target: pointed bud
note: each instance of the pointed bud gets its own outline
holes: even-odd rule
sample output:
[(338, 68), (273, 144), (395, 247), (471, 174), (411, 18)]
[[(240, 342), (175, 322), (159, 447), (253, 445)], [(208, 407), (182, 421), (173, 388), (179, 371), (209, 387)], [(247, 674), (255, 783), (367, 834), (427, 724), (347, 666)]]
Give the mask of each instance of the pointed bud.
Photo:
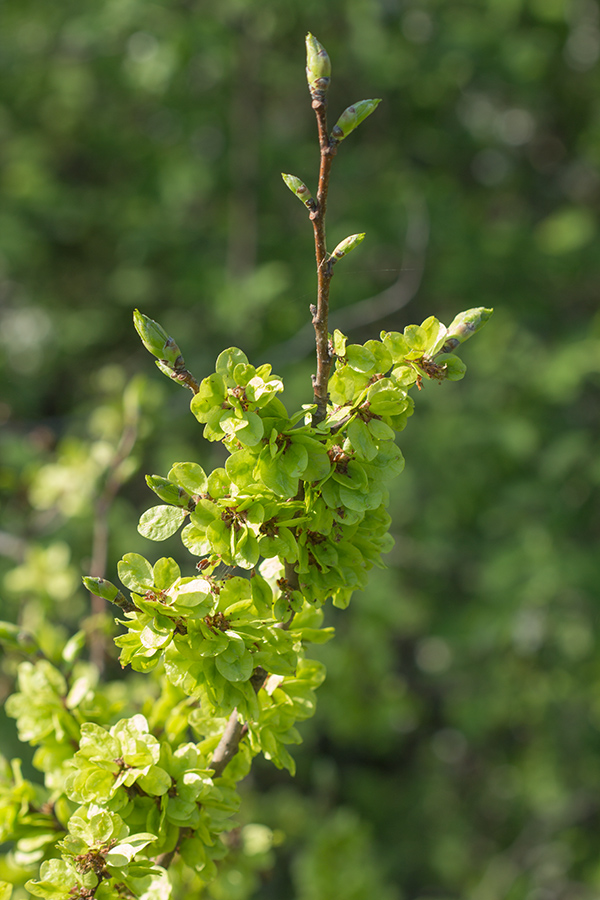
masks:
[(473, 308), (457, 315), (447, 330), (446, 340), (440, 352), (443, 353), (451, 353), (462, 343), (482, 328), (492, 315), (494, 309), (482, 308)]
[(186, 508), (191, 501), (193, 508), (195, 504), (190, 495), (184, 490), (166, 478), (156, 475), (145, 475), (146, 481), (151, 490), (165, 503), (176, 506)]
[(340, 143), (344, 139), (367, 117), (375, 110), (381, 101), (380, 99), (367, 99), (348, 107), (342, 114), (335, 125), (332, 130), (331, 137), (336, 143)]
[(363, 241), (365, 237), (365, 233), (360, 233), (349, 236), (337, 245), (330, 257), (331, 264), (333, 264), (338, 260), (344, 257)]
[(282, 178), (287, 187), (299, 198), (310, 211), (316, 209), (317, 204), (306, 185), (297, 177), (293, 175), (281, 173)]
[(107, 580), (99, 577), (83, 577), (82, 580), (84, 585), (89, 592), (118, 606), (125, 611), (130, 611), (135, 609), (134, 604), (129, 600), (125, 596), (117, 587)]
[(180, 349), (173, 339), (166, 332), (160, 324), (141, 313), (136, 308), (133, 315), (136, 330), (147, 350), (159, 360), (171, 367), (179, 368), (183, 366), (183, 360)]
[(329, 86), (331, 71), (331, 63), (327, 52), (317, 39), (309, 32), (306, 37), (306, 72), (309, 89), (312, 98), (318, 100), (323, 100)]

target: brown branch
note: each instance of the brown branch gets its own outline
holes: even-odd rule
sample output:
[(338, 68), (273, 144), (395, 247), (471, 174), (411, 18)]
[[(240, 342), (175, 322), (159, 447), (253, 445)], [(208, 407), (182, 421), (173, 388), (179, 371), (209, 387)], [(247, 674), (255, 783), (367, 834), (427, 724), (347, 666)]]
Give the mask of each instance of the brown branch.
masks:
[(169, 376), (174, 380), (190, 389), (195, 394), (197, 394), (199, 390), (199, 384), (196, 378), (182, 365), (182, 367), (173, 369), (172, 374)]
[[(248, 725), (238, 720), (238, 712), (235, 708), (230, 715), (229, 721), (213, 755), (210, 766), (214, 771), (215, 777), (219, 777), (238, 750), (240, 742), (247, 733)], [(263, 686), (270, 674), (261, 667), (256, 667), (249, 681), (257, 694)], [(298, 576), (292, 564), (285, 562), (285, 573), (288, 589), (299, 590)], [(294, 612), (286, 622), (279, 623), (278, 627), (284, 630), (288, 630), (294, 617)]]
[(247, 725), (239, 720), (237, 709), (234, 709), (231, 714), (228, 723), (219, 743), (214, 753), (209, 767), (214, 770), (214, 777), (219, 777), (222, 773), (227, 765), (238, 751), (239, 744), (242, 738), (247, 732)]
[(312, 104), (317, 120), (320, 150), (320, 166), (317, 199), (317, 208), (310, 215), (313, 224), (317, 270), (317, 304), (311, 308), (316, 344), (317, 372), (312, 378), (314, 397), (317, 408), (312, 418), (313, 424), (317, 424), (325, 419), (327, 413), (328, 387), (332, 358), (329, 347), (328, 328), (329, 300), (329, 291), (332, 274), (332, 267), (328, 265), (326, 244), (325, 221), (331, 164), (336, 151), (335, 145), (330, 142), (327, 132), (326, 100), (322, 99), (315, 99)]

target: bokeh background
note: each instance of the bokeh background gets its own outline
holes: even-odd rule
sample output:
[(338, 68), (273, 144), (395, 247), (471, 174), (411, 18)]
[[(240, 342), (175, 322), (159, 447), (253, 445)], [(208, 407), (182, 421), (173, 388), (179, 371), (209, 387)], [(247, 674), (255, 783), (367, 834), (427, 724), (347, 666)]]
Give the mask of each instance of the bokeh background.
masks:
[[(142, 473), (166, 473), (174, 460), (216, 461), (188, 410), (189, 395), (156, 372), (130, 324), (134, 306), (157, 319), (175, 336), (197, 378), (209, 374), (218, 350), (237, 343), (254, 362), (272, 361), (289, 383), (288, 405), (310, 401), (311, 341), (306, 325), (314, 292), (312, 235), (304, 211), (284, 187), (279, 172), (293, 172), (315, 187), (318, 157), (315, 126), (304, 79), (304, 33), (312, 30), (332, 57), (331, 118), (356, 99), (382, 97), (379, 110), (339, 149), (328, 208), (330, 246), (351, 232), (367, 231), (367, 241), (335, 270), (332, 322), (359, 342), (435, 314), (447, 323), (465, 307), (494, 306), (494, 318), (462, 352), (470, 370), (461, 384), (426, 384), (400, 443), (408, 463), (390, 498), (396, 544), (388, 563), (346, 612), (328, 611), (338, 639), (318, 650), (329, 671), (315, 719), (304, 724), (296, 779), (261, 763), (245, 786), (244, 820), (271, 828), (276, 846), (255, 866), (219, 882), (207, 896), (222, 900), (596, 900), (600, 894), (599, 428), (600, 8), (596, 0), (132, 0), (5, 0), (0, 6), (0, 555), (1, 615), (39, 633), (50, 654), (66, 633), (95, 626), (79, 576), (95, 564), (112, 576), (124, 551), (191, 559), (175, 539), (158, 548), (136, 534), (137, 517), (152, 501)], [(9, 720), (1, 719), (3, 753), (29, 759)], [(17, 659), (7, 655), (0, 676), (2, 699), (12, 690)]]

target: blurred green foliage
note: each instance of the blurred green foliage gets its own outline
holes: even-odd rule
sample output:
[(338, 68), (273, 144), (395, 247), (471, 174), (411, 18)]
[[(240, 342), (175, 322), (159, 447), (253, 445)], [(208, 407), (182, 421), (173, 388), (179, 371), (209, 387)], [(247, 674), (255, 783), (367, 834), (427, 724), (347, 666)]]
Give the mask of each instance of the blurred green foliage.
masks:
[[(392, 501), (396, 545), (389, 566), (343, 616), (329, 611), (339, 638), (318, 651), (328, 670), (315, 719), (304, 726), (295, 782), (264, 765), (248, 780), (245, 829), (269, 826), (251, 853), (216, 884), (214, 898), (340, 900), (595, 900), (600, 890), (598, 587), (598, 433), (600, 349), (598, 222), (600, 168), (599, 89), (600, 13), (595, 0), (344, 0), (260, 3), (256, 0), (98, 0), (91, 2), (8, 0), (0, 7), (0, 425), (2, 615), (37, 633), (49, 657), (69, 631), (114, 629), (93, 616), (78, 580), (99, 541), (93, 518), (106, 506), (108, 575), (124, 549), (151, 552), (134, 527), (148, 496), (141, 472), (164, 472), (175, 458), (215, 462), (186, 411), (188, 396), (151, 373), (130, 321), (135, 305), (158, 318), (180, 343), (190, 371), (204, 378), (220, 348), (239, 342), (253, 362), (272, 361), (296, 386), (299, 402), (310, 399), (311, 344), (302, 334), (314, 290), (312, 238), (301, 206), (291, 200), (278, 172), (293, 171), (314, 190), (314, 122), (301, 78), (306, 30), (318, 35), (334, 61), (330, 106), (334, 117), (351, 97), (382, 96), (378, 111), (337, 158), (330, 197), (330, 246), (351, 232), (368, 232), (360, 251), (335, 269), (332, 323), (361, 341), (433, 313), (448, 322), (461, 308), (495, 306), (494, 320), (464, 355), (471, 371), (460, 385), (428, 385), (417, 399), (425, 407), (401, 444), (408, 463)], [(126, 465), (117, 456), (135, 405), (135, 447)], [(11, 691), (17, 658), (4, 656), (0, 684), (3, 698)], [(6, 755), (29, 756), (2, 722)], [(139, 372), (149, 380), (133, 397), (122, 393)], [(164, 551), (187, 563), (176, 541)], [(0, 879), (16, 878), (3, 862)]]

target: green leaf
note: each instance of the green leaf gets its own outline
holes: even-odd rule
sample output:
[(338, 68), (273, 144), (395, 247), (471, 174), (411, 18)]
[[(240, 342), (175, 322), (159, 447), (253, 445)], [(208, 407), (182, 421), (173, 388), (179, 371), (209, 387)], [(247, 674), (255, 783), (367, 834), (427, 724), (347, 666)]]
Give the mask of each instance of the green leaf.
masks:
[(362, 464), (350, 458), (347, 462), (344, 470), (340, 469), (334, 469), (333, 478), (339, 483), (354, 491), (366, 491), (368, 487), (368, 480), (365, 469)]
[(259, 617), (265, 617), (271, 615), (273, 600), (273, 590), (267, 581), (255, 570), (252, 574), (250, 581), (253, 602)]
[(233, 347), (225, 350), (220, 353), (217, 359), (215, 369), (218, 374), (225, 376), (229, 376), (234, 383), (235, 381), (233, 375), (235, 367), (240, 364), (248, 364), (248, 360), (245, 354), (238, 348)]
[(12, 886), (8, 883), (0, 880), (0, 900), (10, 900), (12, 893)]
[(368, 427), (362, 419), (355, 417), (350, 423), (347, 430), (347, 436), (359, 456), (366, 460), (372, 460), (377, 454), (377, 447), (372, 438)]
[(291, 476), (279, 463), (279, 459), (271, 459), (267, 448), (264, 449), (257, 463), (256, 473), (268, 489), (277, 495), (287, 498), (293, 497), (296, 493), (298, 489), (298, 477)]
[(141, 515), (138, 526), (138, 531), (142, 536), (155, 541), (163, 541), (170, 537), (177, 532), (181, 525), (188, 515), (187, 510), (177, 507), (162, 505), (151, 508)]
[(116, 868), (121, 868), (129, 864), (140, 851), (149, 844), (157, 840), (157, 836), (147, 833), (139, 833), (128, 837), (126, 841), (121, 842), (114, 847), (106, 854), (105, 858), (107, 865)]
[(107, 731), (98, 724), (90, 722), (82, 723), (81, 729), (80, 748), (78, 753), (81, 757), (93, 760), (109, 760), (113, 761), (118, 758), (121, 752), (121, 748), (117, 740)]
[(250, 411), (245, 411), (241, 417), (225, 413), (220, 420), (220, 426), (227, 436), (233, 436), (243, 444), (249, 447), (256, 446), (262, 438), (264, 433), (264, 428), (262, 420), (257, 413)]
[(237, 564), (244, 568), (253, 568), (258, 561), (260, 555), (257, 538), (249, 528), (243, 528), (235, 541), (235, 550), (234, 559)]
[(248, 449), (242, 449), (231, 454), (227, 460), (225, 466), (226, 471), (230, 479), (240, 488), (244, 489), (255, 483), (254, 474), (254, 469), (256, 465), (257, 457), (256, 453)]
[(351, 368), (359, 372), (366, 374), (370, 374), (376, 370), (376, 359), (373, 353), (365, 347), (354, 343), (346, 348), (346, 363)]
[(159, 590), (167, 590), (181, 575), (180, 568), (174, 559), (170, 558), (161, 558), (155, 564), (153, 568), (153, 577), (155, 587)]
[(181, 539), (183, 544), (193, 555), (201, 557), (207, 555), (211, 550), (211, 546), (210, 542), (207, 538), (205, 528), (200, 529), (194, 524), (187, 524), (181, 532)]
[(161, 649), (170, 643), (173, 633), (176, 624), (168, 618), (160, 616), (154, 619), (144, 627), (140, 633), (139, 638), (141, 643), (145, 648), (153, 650)]
[(245, 652), (243, 656), (237, 659), (227, 659), (227, 651), (224, 652), (215, 658), (216, 667), (219, 672), (227, 681), (234, 682), (245, 681), (249, 679), (253, 670), (253, 660), (249, 653)]
[[(213, 599), (211, 592), (211, 585), (206, 579), (200, 578), (194, 578), (192, 579), (187, 579), (177, 586), (172, 592), (176, 606), (186, 609), (194, 609), (195, 613), (208, 611), (212, 605)], [(202, 606), (202, 610), (198, 609)]]
[(381, 339), (385, 347), (389, 352), (393, 362), (398, 363), (402, 361), (407, 355), (410, 352), (411, 348), (406, 337), (398, 332), (381, 332)]
[(26, 890), (35, 896), (43, 897), (52, 900), (62, 900), (74, 896), (74, 889), (79, 888), (81, 884), (72, 865), (63, 860), (51, 859), (42, 863), (40, 871), (40, 880), (29, 880), (25, 885)]
[(151, 765), (147, 773), (139, 778), (137, 782), (145, 792), (154, 796), (161, 796), (171, 789), (173, 783), (170, 775), (162, 768), (156, 765)]
[(232, 578), (228, 579), (222, 587), (219, 596), (218, 609), (227, 617), (228, 609), (240, 601), (251, 599), (251, 582), (247, 579), (240, 576), (235, 576)]
[(384, 378), (370, 386), (368, 391), (367, 398), (370, 405), (368, 410), (377, 415), (394, 415), (401, 411), (403, 403), (405, 399), (405, 394), (403, 390), (396, 386), (390, 378)]
[(325, 643), (332, 639), (335, 635), (335, 628), (331, 627), (319, 629), (311, 628), (302, 628), (298, 630), (302, 641), (320, 644)]
[(393, 440), (395, 436), (394, 430), (386, 423), (379, 419), (370, 419), (367, 424), (370, 433), (377, 441), (384, 441)]
[(201, 872), (205, 868), (207, 860), (206, 855), (206, 850), (204, 842), (199, 837), (189, 837), (180, 843), (179, 851), (183, 860), (187, 866)]
[(256, 372), (255, 367), (247, 363), (238, 363), (233, 370), (233, 379), (237, 386), (245, 387), (254, 376)]
[(191, 410), (194, 415), (200, 422), (205, 423), (212, 410), (216, 409), (220, 409), (227, 395), (227, 390), (223, 376), (215, 373), (213, 373), (201, 382), (198, 392), (192, 399), (190, 405)]
[(381, 341), (373, 340), (368, 340), (364, 346), (372, 353), (375, 358), (377, 372), (381, 373), (385, 373), (393, 366), (393, 360), (390, 352), (387, 348)]
[(225, 469), (220, 467), (214, 469), (208, 478), (208, 491), (212, 499), (219, 499), (230, 495), (231, 491), (231, 481)]
[(436, 357), (436, 363), (445, 366), (445, 378), (450, 381), (456, 381), (460, 380), (464, 377), (467, 368), (463, 360), (453, 354), (444, 354)]
[(207, 477), (203, 469), (199, 464), (191, 462), (174, 463), (168, 475), (169, 480), (173, 480), (189, 493), (194, 495), (206, 493), (207, 489)]
[(152, 568), (149, 562), (143, 557), (136, 553), (127, 553), (118, 564), (118, 574), (120, 579), (125, 586), (131, 590), (138, 591), (144, 593), (148, 590), (152, 589), (154, 585)]
[(278, 458), (280, 466), (285, 470), (287, 474), (293, 478), (301, 476), (305, 471), (308, 461), (308, 453), (305, 447), (300, 442), (292, 441)]

